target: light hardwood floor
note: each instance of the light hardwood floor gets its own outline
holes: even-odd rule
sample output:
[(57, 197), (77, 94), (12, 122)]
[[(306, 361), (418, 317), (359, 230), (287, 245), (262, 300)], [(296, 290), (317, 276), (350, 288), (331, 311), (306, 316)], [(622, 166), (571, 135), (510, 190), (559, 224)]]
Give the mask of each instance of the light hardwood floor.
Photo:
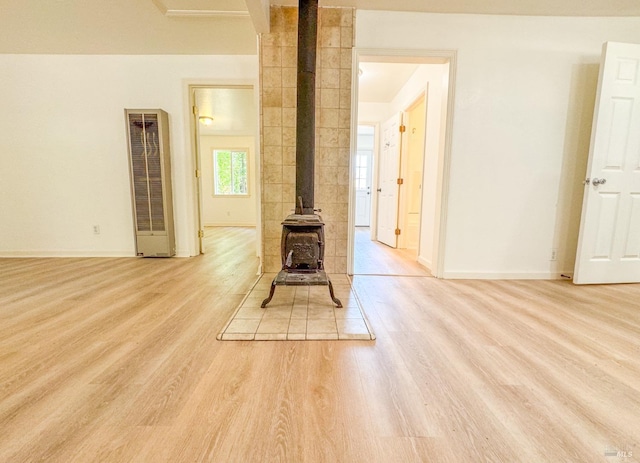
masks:
[(430, 276), (429, 271), (417, 262), (417, 252), (406, 249), (395, 249), (376, 241), (372, 241), (370, 237), (371, 232), (369, 227), (356, 227), (355, 232), (355, 243), (354, 274), (359, 275), (386, 275), (409, 276)]
[[(254, 231), (247, 229), (214, 229), (208, 239), (208, 255), (185, 259), (0, 259), (0, 462), (369, 462), (601, 462), (638, 461), (640, 445), (640, 284), (578, 287), (567, 281), (446, 281), (424, 277), (355, 276), (354, 285), (377, 336), (377, 341), (216, 341), (215, 336), (255, 280)], [(614, 451), (632, 452), (632, 458), (606, 457)]]

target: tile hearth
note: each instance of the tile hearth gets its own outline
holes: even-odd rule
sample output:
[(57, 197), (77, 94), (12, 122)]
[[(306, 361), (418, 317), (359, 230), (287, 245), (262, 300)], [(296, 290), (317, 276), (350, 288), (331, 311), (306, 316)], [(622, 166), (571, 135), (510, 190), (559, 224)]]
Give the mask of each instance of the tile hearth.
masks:
[(347, 275), (330, 275), (336, 296), (342, 301), (344, 308), (336, 308), (332, 303), (327, 286), (277, 286), (272, 302), (264, 309), (259, 306), (269, 293), (270, 284), (276, 274), (264, 274), (248, 294), (217, 338), (221, 340), (371, 340), (375, 339), (354, 292)]

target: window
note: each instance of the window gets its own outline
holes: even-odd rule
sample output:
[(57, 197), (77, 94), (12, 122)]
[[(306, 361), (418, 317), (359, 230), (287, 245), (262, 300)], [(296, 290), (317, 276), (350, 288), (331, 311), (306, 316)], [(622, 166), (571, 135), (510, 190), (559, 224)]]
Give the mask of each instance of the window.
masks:
[(369, 180), (369, 170), (370, 168), (368, 164), (372, 154), (372, 152), (368, 150), (358, 150), (356, 157), (356, 164), (355, 185), (356, 189), (362, 190), (366, 190), (368, 186)]
[(248, 195), (248, 172), (247, 168), (248, 162), (248, 157), (247, 150), (221, 150), (213, 150), (214, 195)]

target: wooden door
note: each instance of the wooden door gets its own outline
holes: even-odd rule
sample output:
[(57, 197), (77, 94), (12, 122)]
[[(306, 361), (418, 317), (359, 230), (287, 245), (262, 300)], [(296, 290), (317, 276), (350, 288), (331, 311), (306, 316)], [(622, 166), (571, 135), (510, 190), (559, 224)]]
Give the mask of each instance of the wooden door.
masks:
[(398, 180), (400, 176), (400, 131), (402, 114), (398, 113), (383, 124), (382, 129), (382, 140), (378, 188), (378, 209), (377, 240), (393, 248), (397, 248), (397, 237), (396, 230), (398, 226), (399, 187)]

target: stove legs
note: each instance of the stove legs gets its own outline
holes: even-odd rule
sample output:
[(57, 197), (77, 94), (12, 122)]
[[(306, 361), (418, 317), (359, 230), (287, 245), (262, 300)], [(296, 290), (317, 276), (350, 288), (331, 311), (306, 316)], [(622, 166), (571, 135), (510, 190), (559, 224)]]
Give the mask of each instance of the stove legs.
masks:
[(267, 304), (272, 300), (275, 290), (276, 284), (275, 278), (272, 282), (270, 289), (269, 296), (265, 299), (263, 301), (261, 305), (261, 308), (266, 308)]
[(330, 296), (332, 300), (336, 305), (338, 308), (342, 308), (343, 307), (341, 301), (335, 297), (333, 286), (331, 280), (328, 280), (328, 284), (330, 293)]
[[(274, 295), (277, 284), (276, 285), (277, 276), (272, 282), (269, 294), (267, 298), (263, 300), (261, 304), (261, 308), (266, 308), (267, 304), (271, 301)], [(343, 306), (340, 300), (335, 297), (334, 290), (331, 280), (327, 278), (328, 287), (329, 287), (330, 296), (337, 308), (342, 308)], [(297, 286), (303, 286), (302, 284)]]

